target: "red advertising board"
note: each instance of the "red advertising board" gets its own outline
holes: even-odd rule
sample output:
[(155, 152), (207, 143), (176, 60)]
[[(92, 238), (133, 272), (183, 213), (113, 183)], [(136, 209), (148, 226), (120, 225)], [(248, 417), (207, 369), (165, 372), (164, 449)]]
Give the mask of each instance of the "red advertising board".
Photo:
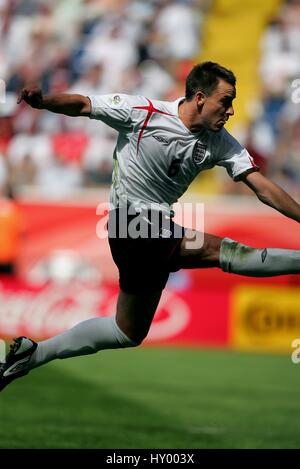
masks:
[[(107, 239), (98, 239), (96, 231), (99, 218), (96, 212), (96, 204), (86, 205), (46, 203), (23, 203), (21, 207), (26, 221), (27, 232), (18, 263), (18, 278), (0, 278), (0, 337), (9, 338), (24, 334), (40, 340), (58, 333), (88, 318), (115, 314), (118, 286), (118, 272), (112, 260)], [(181, 271), (172, 275), (162, 298), (146, 342), (153, 343), (211, 346), (215, 347), (238, 346), (242, 339), (238, 332), (233, 333), (232, 318), (238, 315), (236, 305), (233, 316), (232, 295), (236, 288), (249, 286), (252, 293), (256, 286), (269, 288), (298, 286), (300, 275), (258, 279), (226, 274), (218, 268)], [(248, 211), (243, 208), (215, 205), (205, 208), (205, 231), (221, 236), (227, 236), (255, 247), (275, 246), (285, 248), (299, 249), (299, 227), (295, 222), (287, 219), (268, 208), (264, 211)], [(84, 272), (83, 261), (89, 266), (88, 273), (92, 273), (93, 282), (75, 278), (59, 278), (63, 268), (68, 271), (66, 258), (80, 256), (80, 272)], [(57, 282), (49, 273), (51, 256), (58, 256), (59, 262), (55, 264)]]
[[(88, 286), (76, 281), (71, 282), (67, 285), (48, 283), (42, 287), (34, 287), (24, 282), (3, 278), (0, 282), (0, 302), (1, 306), (0, 323), (0, 337), (5, 338), (26, 335), (38, 339), (44, 339), (64, 331), (81, 321), (97, 316), (107, 316), (115, 314), (115, 310), (118, 291), (117, 285), (103, 283), (98, 286)], [(147, 343), (161, 343), (217, 346), (225, 346), (228, 341), (228, 292), (222, 290), (218, 292), (190, 288), (181, 292), (177, 292), (171, 289), (165, 289), (147, 339)]]

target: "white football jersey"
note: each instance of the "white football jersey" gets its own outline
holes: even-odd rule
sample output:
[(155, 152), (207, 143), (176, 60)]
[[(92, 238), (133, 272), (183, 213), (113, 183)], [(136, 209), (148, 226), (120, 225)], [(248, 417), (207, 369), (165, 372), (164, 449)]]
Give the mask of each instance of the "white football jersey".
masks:
[(110, 203), (115, 207), (121, 207), (131, 203), (137, 207), (154, 206), (158, 207), (165, 206), (170, 214), (172, 206), (186, 190), (193, 180), (201, 171), (209, 169), (217, 165), (225, 167), (230, 177), (237, 181), (246, 172), (258, 170), (247, 150), (240, 145), (224, 128), (219, 133), (203, 129), (198, 133), (193, 133), (183, 124), (178, 114), (178, 105), (185, 98), (180, 98), (172, 102), (152, 100), (142, 96), (133, 96), (122, 94), (109, 94), (111, 95), (89, 96), (91, 103), (91, 111), (90, 118), (100, 120), (117, 130), (119, 134), (114, 153), (114, 166), (110, 196)]

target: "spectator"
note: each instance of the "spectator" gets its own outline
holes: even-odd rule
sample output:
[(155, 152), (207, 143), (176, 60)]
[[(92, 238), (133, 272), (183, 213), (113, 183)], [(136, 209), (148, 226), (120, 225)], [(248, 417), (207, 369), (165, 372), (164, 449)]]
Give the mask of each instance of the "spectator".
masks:
[[(0, 0), (0, 76), (6, 81), (6, 88), (13, 102), (20, 89), (33, 83), (41, 85), (46, 94), (63, 92), (95, 94), (112, 93), (120, 89), (130, 94), (142, 93), (150, 97), (173, 99), (173, 95), (183, 91), (182, 86), (185, 76), (173, 78), (184, 66), (184, 60), (192, 60), (199, 47), (202, 4), (206, 6), (207, 0), (176, 0), (143, 2), (139, 0), (55, 0), (51, 2), (44, 0)], [(109, 182), (111, 177), (112, 160), (106, 156), (111, 153), (111, 139), (116, 135), (114, 131), (93, 121), (67, 119), (62, 115), (34, 111), (21, 105), (16, 110), (8, 109), (8, 99), (5, 106), (6, 112), (0, 114), (0, 150), (7, 160), (11, 175), (11, 181), (17, 191), (19, 185), (35, 185), (48, 195), (48, 188), (53, 182), (57, 194), (69, 194), (72, 189), (87, 185), (94, 185)], [(83, 142), (81, 156), (71, 163), (61, 159), (56, 144), (58, 136), (64, 141), (64, 148), (74, 145), (74, 133), (79, 133), (78, 139)], [(65, 177), (64, 186), (58, 183)]]
[(19, 207), (13, 199), (12, 194), (5, 184), (0, 189), (0, 275), (17, 275), (17, 263), (20, 251), (22, 235), (24, 231), (22, 214)]

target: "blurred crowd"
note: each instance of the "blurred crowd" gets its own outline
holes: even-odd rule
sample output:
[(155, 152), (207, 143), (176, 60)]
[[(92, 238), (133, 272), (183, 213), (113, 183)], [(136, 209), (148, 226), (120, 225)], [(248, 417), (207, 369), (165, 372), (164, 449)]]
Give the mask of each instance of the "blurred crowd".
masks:
[(96, 186), (111, 181), (112, 155), (115, 142), (115, 132), (103, 124), (84, 118), (71, 118), (47, 112), (33, 110), (24, 103), (16, 106), (16, 96), (24, 85), (39, 84), (45, 94), (64, 92), (77, 92), (86, 95), (120, 92), (132, 94), (141, 94), (160, 99), (174, 99), (184, 92), (184, 81), (194, 59), (201, 47), (201, 28), (203, 13), (209, 4), (208, 0), (95, 0), (0, 0), (0, 76), (6, 85), (6, 103), (0, 105), (0, 186), (4, 187), (7, 181), (16, 192), (22, 186), (33, 185), (48, 196), (61, 197), (70, 193), (75, 188)]
[[(45, 94), (64, 92), (78, 92), (86, 95), (120, 92), (145, 95), (151, 98), (174, 99), (183, 94), (185, 78), (201, 50), (203, 19), (213, 0), (87, 0), (0, 0), (0, 76), (6, 86), (6, 102), (1, 104), (0, 92), (0, 190), (7, 190), (7, 184), (16, 192), (23, 186), (36, 186), (40, 193), (59, 198), (72, 193), (73, 189), (111, 183), (112, 155), (115, 142), (115, 131), (98, 122), (83, 118), (71, 118), (47, 112), (33, 110), (24, 103), (16, 106), (16, 96), (24, 85), (39, 84)], [(255, 109), (255, 119), (251, 122), (244, 143), (264, 172), (297, 198), (300, 197), (300, 76), (300, 0), (287, 0), (267, 27), (261, 43), (261, 57), (259, 71), (262, 84), (262, 94)], [(235, 183), (229, 189), (239, 191)]]
[(258, 160), (262, 167), (263, 171), (295, 197), (300, 199), (300, 0), (289, 0), (284, 3), (278, 14), (267, 27), (261, 43), (260, 75), (262, 83), (262, 97), (256, 113), (256, 118), (249, 130), (249, 149)]

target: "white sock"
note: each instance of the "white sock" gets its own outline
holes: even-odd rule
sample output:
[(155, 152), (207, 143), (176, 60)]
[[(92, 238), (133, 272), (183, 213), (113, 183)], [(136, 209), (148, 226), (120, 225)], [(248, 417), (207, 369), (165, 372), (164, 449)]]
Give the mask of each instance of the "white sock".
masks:
[(294, 250), (271, 248), (257, 249), (239, 243), (229, 238), (224, 238), (221, 243), (220, 256), (220, 264), (223, 271), (247, 276), (260, 277), (264, 277), (275, 276), (285, 274), (295, 274), (300, 273), (300, 250)]
[(30, 369), (35, 368), (55, 359), (61, 359), (83, 355), (92, 354), (104, 349), (110, 349), (136, 346), (137, 344), (127, 337), (118, 326), (114, 317), (100, 317), (84, 321), (78, 324), (69, 330), (42, 342), (39, 342), (36, 350), (33, 354), (30, 361)]

